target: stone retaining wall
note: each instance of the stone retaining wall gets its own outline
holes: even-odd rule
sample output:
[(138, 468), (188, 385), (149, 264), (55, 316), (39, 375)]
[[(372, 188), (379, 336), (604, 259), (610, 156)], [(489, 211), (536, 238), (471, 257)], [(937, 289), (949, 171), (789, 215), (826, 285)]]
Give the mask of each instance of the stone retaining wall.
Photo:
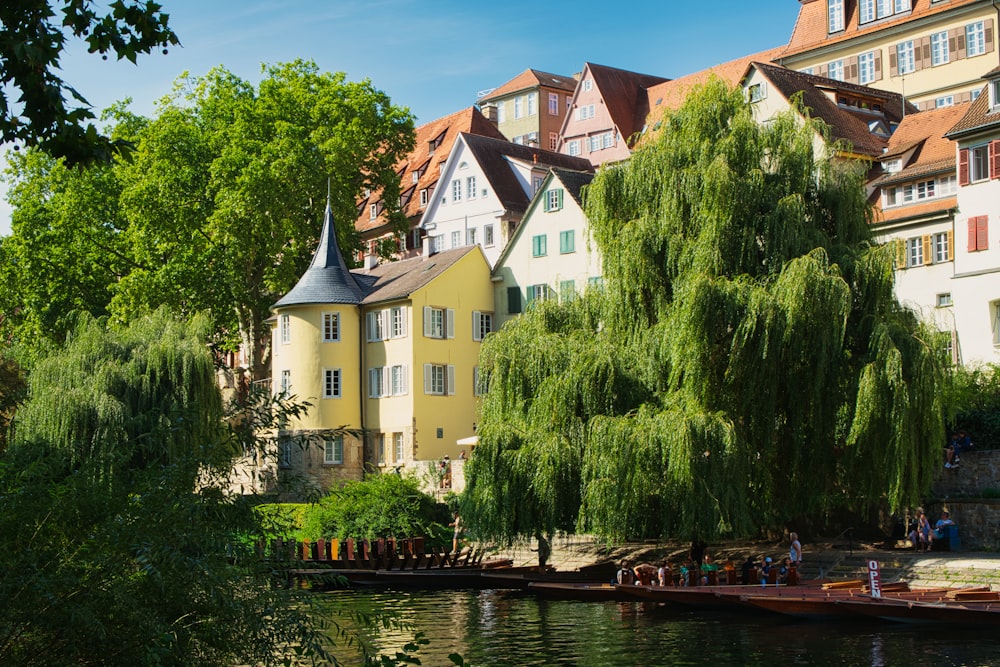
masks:
[(948, 510), (958, 527), (963, 550), (1000, 551), (1000, 499), (981, 497), (1000, 494), (1000, 450), (971, 451), (963, 455), (959, 467), (954, 469), (942, 469), (932, 489), (937, 499), (928, 503), (926, 509), (932, 522), (936, 520), (942, 510)]

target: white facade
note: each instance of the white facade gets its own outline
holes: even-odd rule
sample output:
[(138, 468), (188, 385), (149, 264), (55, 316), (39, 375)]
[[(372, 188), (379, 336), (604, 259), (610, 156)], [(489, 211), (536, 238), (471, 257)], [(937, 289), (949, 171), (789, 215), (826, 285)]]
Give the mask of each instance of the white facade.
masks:
[(584, 293), (589, 286), (600, 280), (602, 273), (600, 253), (591, 238), (586, 217), (577, 200), (580, 185), (565, 183), (559, 174), (568, 174), (567, 178), (590, 180), (589, 175), (552, 170), (546, 177), (514, 235), (493, 270), (496, 316), (499, 325), (522, 312), (534, 301), (549, 299), (564, 301)]

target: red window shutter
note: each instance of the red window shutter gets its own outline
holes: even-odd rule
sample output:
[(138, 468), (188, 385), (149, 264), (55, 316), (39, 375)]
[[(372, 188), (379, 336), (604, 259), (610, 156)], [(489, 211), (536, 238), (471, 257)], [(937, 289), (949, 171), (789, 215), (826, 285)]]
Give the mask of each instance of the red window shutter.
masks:
[(965, 186), (969, 184), (969, 148), (959, 149), (959, 183), (961, 186)]
[(1000, 140), (990, 141), (988, 152), (989, 150), (989, 161), (990, 177), (993, 179), (1000, 179)]
[(977, 219), (977, 229), (976, 240), (977, 250), (988, 250), (988, 216), (979, 216)]
[(977, 224), (978, 218), (974, 217), (968, 219), (967, 223), (968, 225), (968, 252), (975, 252), (977, 249)]

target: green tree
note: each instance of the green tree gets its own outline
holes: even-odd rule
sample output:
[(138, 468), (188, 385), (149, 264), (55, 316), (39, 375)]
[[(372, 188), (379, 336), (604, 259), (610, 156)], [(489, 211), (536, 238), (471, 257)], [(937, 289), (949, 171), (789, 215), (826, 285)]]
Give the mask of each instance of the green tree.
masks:
[(58, 76), (59, 63), (68, 37), (84, 40), (90, 53), (99, 53), (106, 59), (109, 54), (135, 63), (138, 55), (180, 43), (159, 3), (116, 0), (108, 4), (108, 13), (103, 15), (95, 11), (90, 0), (13, 0), (0, 4), (0, 82), (4, 90), (0, 94), (0, 143), (18, 142), (28, 146), (35, 146), (55, 157), (64, 158), (70, 165), (109, 160), (113, 154), (121, 151), (125, 145), (100, 134), (90, 120), (94, 118), (84, 97)]
[(204, 77), (179, 79), (174, 94), (163, 100), (154, 119), (137, 118), (120, 106), (112, 110), (113, 137), (135, 143), (132, 160), (79, 173), (32, 155), (15, 161), (12, 168), (13, 235), (4, 243), (6, 288), (0, 286), (0, 301), (13, 313), (21, 335), (60, 339), (65, 330), (64, 316), (73, 308), (127, 322), (164, 304), (183, 314), (210, 311), (218, 325), (217, 342), (233, 346), (241, 342), (251, 354), (250, 366), (256, 378), (266, 374), (269, 306), (292, 287), (311, 259), (328, 191), (342, 247), (348, 251), (359, 244), (351, 222), (356, 218), (355, 201), (364, 188), (385, 191), (387, 201), (398, 201), (400, 183), (393, 166), (413, 143), (412, 116), (367, 81), (347, 82), (344, 74), (320, 73), (314, 63), (298, 61), (265, 69), (265, 78), (256, 88), (219, 67)]
[[(91, 318), (81, 318), (65, 346), (37, 364), (30, 377), (29, 398), (17, 415), (14, 443), (0, 459), (0, 494), (5, 500), (0, 520), (0, 663), (21, 665), (110, 664), (149, 665), (295, 664), (306, 659), (329, 665), (331, 638), (304, 592), (276, 585), (273, 563), (259, 559), (254, 544), (263, 534), (253, 498), (224, 493), (231, 459), (242, 449), (237, 433), (224, 427), (212, 359), (205, 342), (206, 320), (181, 323), (162, 310), (125, 328), (110, 328)], [(275, 418), (295, 412), (276, 405)]]
[(627, 164), (603, 169), (586, 192), (586, 208), (594, 238), (603, 256), (604, 291), (565, 306), (543, 304), (485, 341), (480, 364), (491, 378), (479, 426), (481, 444), (469, 466), (464, 515), (484, 534), (509, 540), (571, 527), (618, 540), (636, 536), (749, 535), (781, 527), (794, 517), (822, 518), (836, 512), (867, 511), (887, 503), (895, 509), (919, 500), (939, 463), (943, 413), (937, 390), (942, 371), (914, 316), (894, 301), (891, 256), (871, 239), (862, 165), (814, 155), (813, 142), (822, 125), (789, 113), (762, 127), (740, 94), (715, 81), (689, 97), (683, 107), (665, 118), (659, 138), (637, 151)]

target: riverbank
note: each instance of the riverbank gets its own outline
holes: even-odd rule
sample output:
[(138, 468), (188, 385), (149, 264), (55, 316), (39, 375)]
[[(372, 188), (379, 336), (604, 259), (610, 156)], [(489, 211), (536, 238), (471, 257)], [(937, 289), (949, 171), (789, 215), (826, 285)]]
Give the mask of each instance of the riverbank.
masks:
[[(1000, 590), (1000, 554), (993, 552), (937, 552), (921, 553), (904, 549), (887, 549), (869, 544), (844, 545), (821, 541), (804, 544), (802, 578), (856, 579), (866, 577), (868, 560), (879, 560), (883, 582), (905, 581), (918, 586), (989, 586), (994, 590)], [(678, 564), (687, 558), (689, 544), (662, 542), (642, 542), (608, 546), (587, 536), (565, 536), (554, 539), (549, 563), (559, 571), (569, 571), (596, 564), (627, 559), (635, 563), (647, 562), (655, 564), (662, 560)], [(758, 560), (766, 556), (778, 559), (787, 555), (787, 546), (772, 542), (729, 541), (709, 544), (707, 551), (718, 562), (732, 561), (738, 564), (751, 555)], [(498, 552), (498, 556), (510, 558), (516, 566), (537, 564), (537, 552), (534, 543)]]

